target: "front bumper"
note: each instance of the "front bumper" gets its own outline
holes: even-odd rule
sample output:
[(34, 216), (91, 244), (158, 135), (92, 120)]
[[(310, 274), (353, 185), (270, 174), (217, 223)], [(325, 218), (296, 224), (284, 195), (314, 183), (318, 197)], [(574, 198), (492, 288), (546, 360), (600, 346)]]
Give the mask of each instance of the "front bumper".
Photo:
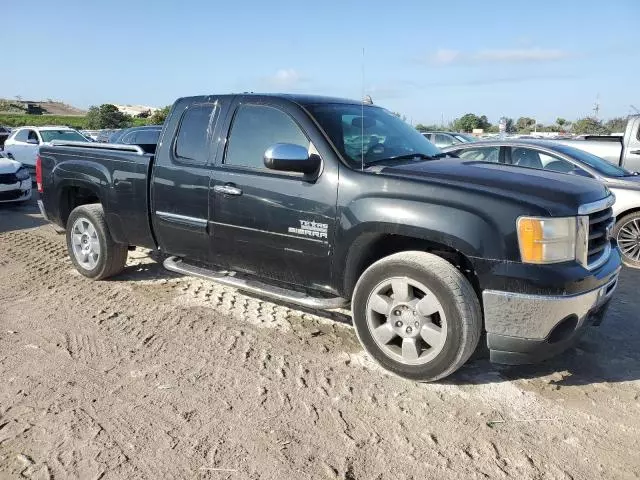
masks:
[(571, 295), (530, 295), (504, 291), (488, 290), (483, 291), (483, 298), (486, 332), (491, 361), (500, 363), (515, 364), (532, 363), (546, 359), (564, 350), (574, 344), (587, 327), (601, 322), (617, 285), (619, 269), (617, 269), (602, 286), (583, 293)]
[(11, 184), (0, 184), (0, 203), (25, 201), (31, 198), (32, 190), (30, 179), (29, 180), (21, 181)]

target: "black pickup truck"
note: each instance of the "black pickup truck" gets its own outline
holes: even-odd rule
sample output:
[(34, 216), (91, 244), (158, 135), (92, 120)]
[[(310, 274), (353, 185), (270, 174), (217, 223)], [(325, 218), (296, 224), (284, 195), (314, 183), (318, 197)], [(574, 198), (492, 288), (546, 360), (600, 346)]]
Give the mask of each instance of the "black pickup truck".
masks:
[(468, 359), (485, 333), (492, 361), (514, 364), (541, 360), (568, 347), (587, 326), (600, 323), (617, 283), (621, 257), (611, 238), (613, 197), (603, 185), (591, 179), (446, 157), (418, 132), (381, 107), (348, 100), (310, 96), (246, 94), (182, 98), (176, 101), (165, 123), (154, 156), (135, 145), (61, 143), (42, 147), (36, 164), (42, 214), (65, 229), (70, 257), (78, 271), (89, 278), (104, 279), (123, 270), (130, 245), (158, 249), (167, 255), (164, 265), (172, 271), (198, 276), (281, 301), (327, 310), (351, 305), (356, 332), (365, 349), (383, 367), (403, 377), (427, 382), (450, 375)]

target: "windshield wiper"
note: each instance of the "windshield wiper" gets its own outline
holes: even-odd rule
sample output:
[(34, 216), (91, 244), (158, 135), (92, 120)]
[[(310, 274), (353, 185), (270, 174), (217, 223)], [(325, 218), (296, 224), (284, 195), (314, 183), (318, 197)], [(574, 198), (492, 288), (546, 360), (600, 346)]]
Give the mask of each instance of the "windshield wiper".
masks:
[(422, 153), (412, 153), (406, 154), (373, 160), (366, 162), (366, 165), (370, 165), (383, 162), (399, 160), (407, 160), (416, 159), (431, 160), (441, 158), (447, 154), (439, 153), (435, 155), (430, 155)]

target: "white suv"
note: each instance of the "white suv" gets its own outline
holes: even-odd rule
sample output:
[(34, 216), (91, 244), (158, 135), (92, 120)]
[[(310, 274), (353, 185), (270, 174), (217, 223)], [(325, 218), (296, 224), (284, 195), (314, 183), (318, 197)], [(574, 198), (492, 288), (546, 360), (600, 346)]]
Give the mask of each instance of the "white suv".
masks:
[(45, 127), (21, 127), (14, 129), (4, 145), (4, 151), (7, 156), (21, 163), (28, 168), (34, 170), (35, 166), (39, 145), (56, 140), (79, 141), (89, 141), (77, 131), (68, 127), (60, 126), (47, 126)]

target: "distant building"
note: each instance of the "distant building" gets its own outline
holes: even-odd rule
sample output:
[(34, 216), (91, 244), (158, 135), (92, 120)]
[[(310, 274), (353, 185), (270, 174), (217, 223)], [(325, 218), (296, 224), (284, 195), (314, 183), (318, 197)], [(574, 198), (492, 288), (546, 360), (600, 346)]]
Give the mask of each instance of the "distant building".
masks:
[(122, 113), (129, 115), (133, 117), (137, 117), (143, 115), (150, 115), (160, 108), (142, 105), (124, 105), (114, 104), (118, 109)]

